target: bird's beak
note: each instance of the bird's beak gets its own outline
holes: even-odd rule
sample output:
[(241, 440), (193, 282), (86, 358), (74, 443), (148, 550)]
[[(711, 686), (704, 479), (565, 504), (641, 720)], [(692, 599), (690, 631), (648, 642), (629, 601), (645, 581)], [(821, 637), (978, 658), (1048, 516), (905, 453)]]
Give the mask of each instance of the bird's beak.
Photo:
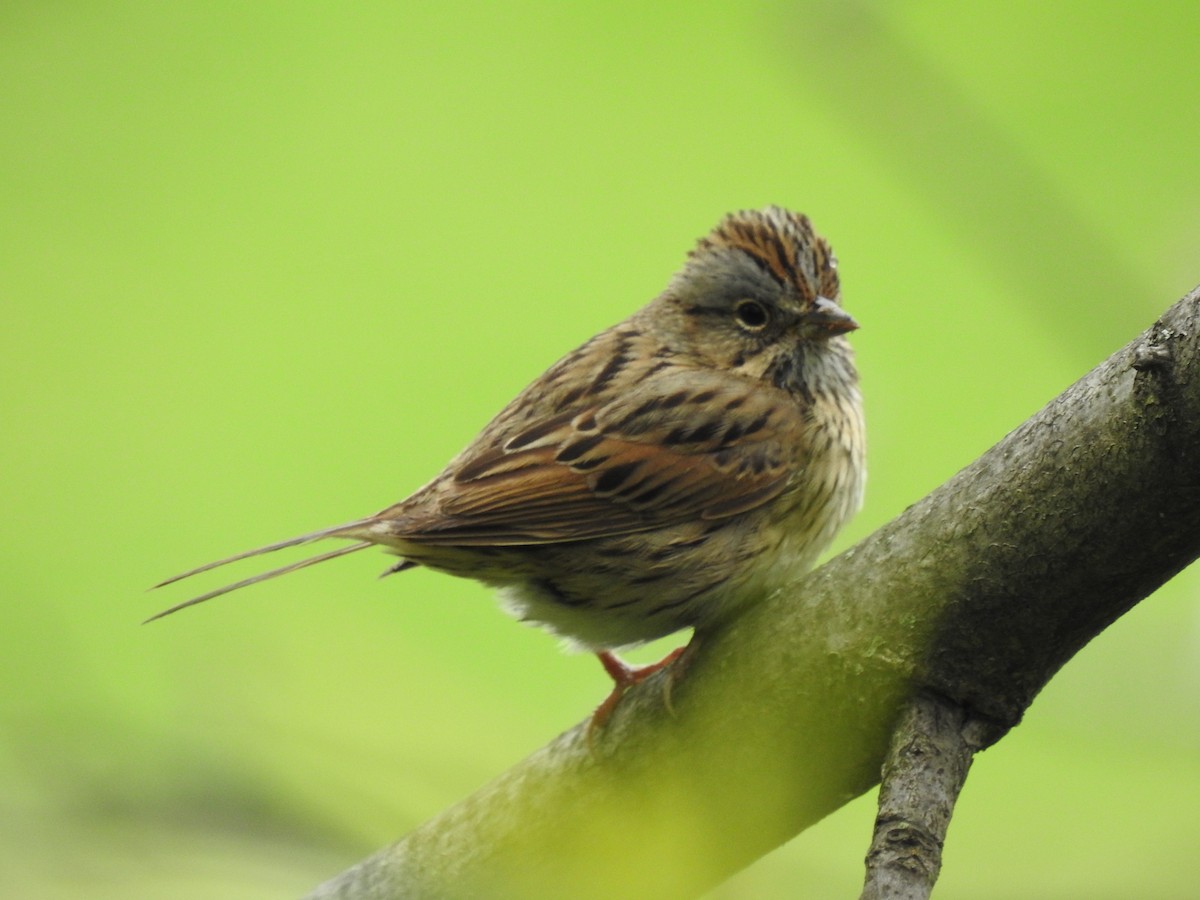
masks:
[(830, 299), (818, 295), (812, 307), (805, 315), (805, 321), (813, 325), (821, 328), (833, 334), (840, 334), (855, 330), (860, 327), (855, 319)]

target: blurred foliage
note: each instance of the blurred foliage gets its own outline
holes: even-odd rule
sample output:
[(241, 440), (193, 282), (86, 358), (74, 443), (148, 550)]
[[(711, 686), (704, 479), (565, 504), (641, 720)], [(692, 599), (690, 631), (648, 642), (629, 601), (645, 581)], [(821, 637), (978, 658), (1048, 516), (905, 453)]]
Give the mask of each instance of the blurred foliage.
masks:
[[(863, 536), (946, 478), (1138, 331), (1200, 278), (1195, 43), (1200, 7), (1181, 3), (689, 3), (213, 4), (9, 2), (0, 13), (0, 246), (3, 553), (0, 721), (0, 895), (30, 897), (293, 897), (449, 804), (586, 714), (607, 689), (599, 666), (505, 620), (481, 587), (417, 571), (377, 584), (385, 557), (355, 556), (142, 629), (137, 621), (183, 594), (143, 595), (147, 583), (209, 558), (375, 510), (423, 483), (516, 391), (559, 355), (656, 294), (692, 242), (728, 210), (774, 202), (805, 210), (838, 250), (868, 401), (872, 447), (868, 504), (838, 546)], [(1200, 804), (1200, 616), (1196, 574), (1189, 571), (1094, 642), (1053, 681), (1021, 727), (977, 761), (951, 831), (939, 897), (1190, 897), (1200, 876), (1191, 810)], [(866, 796), (717, 890), (716, 898), (855, 895), (874, 810)]]

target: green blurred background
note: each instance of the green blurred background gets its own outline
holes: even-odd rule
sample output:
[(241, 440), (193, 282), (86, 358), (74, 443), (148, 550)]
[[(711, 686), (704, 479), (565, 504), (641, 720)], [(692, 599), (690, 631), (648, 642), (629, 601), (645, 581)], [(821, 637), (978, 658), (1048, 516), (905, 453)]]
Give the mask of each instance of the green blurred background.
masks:
[[(6, 3), (0, 13), (0, 241), (3, 564), (0, 568), (0, 894), (7, 897), (293, 897), (426, 819), (586, 715), (607, 690), (600, 667), (505, 619), (482, 587), (419, 571), (378, 583), (385, 556), (356, 555), (143, 628), (138, 622), (188, 591), (142, 592), (159, 578), (217, 556), (371, 512), (424, 483), (509, 397), (562, 353), (655, 295), (695, 240), (728, 210), (774, 202), (806, 211), (838, 251), (867, 396), (871, 443), (868, 503), (837, 546), (861, 538), (963, 466), (1200, 282), (1200, 81), (1194, 72), (1200, 5), (1180, 3), (677, 3), (193, 3)], [(1194, 810), (1200, 803), (1200, 581), (1189, 571), (1094, 642), (1045, 690), (1022, 726), (977, 761), (950, 832), (940, 898), (1193, 896), (1200, 873)], [(865, 796), (714, 892), (713, 898), (856, 896), (875, 802)]]

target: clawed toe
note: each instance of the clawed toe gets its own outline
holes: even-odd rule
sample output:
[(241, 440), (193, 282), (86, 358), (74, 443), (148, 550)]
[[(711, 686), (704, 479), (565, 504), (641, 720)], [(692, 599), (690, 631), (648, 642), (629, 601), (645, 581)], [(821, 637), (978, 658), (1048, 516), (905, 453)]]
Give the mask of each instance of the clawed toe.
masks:
[[(683, 655), (690, 645), (675, 649), (657, 662), (641, 666), (630, 666), (610, 651), (599, 651), (596, 655), (614, 683), (613, 689), (593, 713), (587, 729), (589, 743), (597, 730), (604, 727), (626, 692), (635, 685), (649, 678), (661, 670), (668, 668)], [(676, 673), (669, 672), (663, 681), (663, 692), (664, 704), (669, 712), (674, 715), (671, 695)]]

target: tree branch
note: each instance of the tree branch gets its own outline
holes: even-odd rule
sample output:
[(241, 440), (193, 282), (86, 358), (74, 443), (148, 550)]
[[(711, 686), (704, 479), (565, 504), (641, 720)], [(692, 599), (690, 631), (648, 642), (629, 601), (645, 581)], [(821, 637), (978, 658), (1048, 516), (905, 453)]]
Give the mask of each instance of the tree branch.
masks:
[(770, 597), (705, 635), (673, 682), (668, 712), (661, 673), (629, 693), (592, 745), (577, 726), (447, 811), (316, 890), (310, 898), (607, 896), (635, 885), (638, 895), (694, 896), (769, 851), (876, 783), (895, 724), (917, 690), (946, 699), (973, 723), (969, 745), (987, 746), (1017, 722), (1042, 685), (1085, 643), (1200, 554), (1200, 291), (1193, 291), (1132, 344), (1118, 352), (931, 495), (782, 594)]
[(929, 897), (941, 867), (941, 853), (954, 805), (964, 783), (975, 752), (989, 742), (992, 724), (973, 719), (961, 706), (944, 697), (921, 691), (912, 696), (895, 728), (884, 765), (874, 837), (867, 859), (866, 884), (859, 900), (924, 900)]

